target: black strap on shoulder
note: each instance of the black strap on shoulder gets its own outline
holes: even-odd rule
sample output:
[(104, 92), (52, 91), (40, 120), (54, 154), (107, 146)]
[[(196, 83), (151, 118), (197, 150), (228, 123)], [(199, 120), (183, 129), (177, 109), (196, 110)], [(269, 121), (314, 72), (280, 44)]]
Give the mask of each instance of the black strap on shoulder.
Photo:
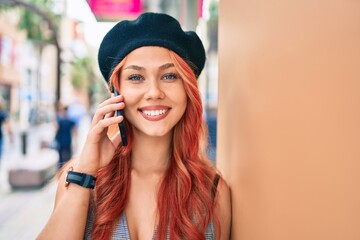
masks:
[(213, 182), (212, 193), (211, 191), (212, 197), (213, 201), (214, 200), (216, 195), (217, 189), (218, 184), (220, 179), (220, 175), (218, 174), (216, 174)]

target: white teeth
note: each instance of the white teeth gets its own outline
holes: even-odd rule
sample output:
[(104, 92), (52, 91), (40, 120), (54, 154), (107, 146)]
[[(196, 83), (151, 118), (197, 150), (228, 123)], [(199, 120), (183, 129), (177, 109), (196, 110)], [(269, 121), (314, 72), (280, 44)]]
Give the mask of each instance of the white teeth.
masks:
[(143, 110), (143, 113), (149, 116), (156, 116), (161, 115), (167, 112), (167, 110), (165, 109), (161, 109), (163, 110)]

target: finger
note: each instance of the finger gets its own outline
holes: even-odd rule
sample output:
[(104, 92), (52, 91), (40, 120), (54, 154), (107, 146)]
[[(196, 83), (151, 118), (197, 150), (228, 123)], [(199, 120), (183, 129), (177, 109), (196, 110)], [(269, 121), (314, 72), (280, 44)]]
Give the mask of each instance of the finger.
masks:
[(93, 116), (92, 126), (94, 126), (101, 120), (105, 118), (108, 113), (110, 117), (112, 113), (113, 115), (115, 111), (118, 110), (123, 109), (125, 106), (126, 105), (122, 102), (119, 103), (115, 103), (104, 106), (103, 107), (98, 109), (95, 113), (94, 118)]
[(118, 95), (120, 96), (113, 96), (110, 98), (106, 99), (106, 100), (99, 104), (97, 108), (101, 108), (106, 105), (117, 102), (123, 102), (124, 100), (124, 99), (123, 95)]
[(116, 116), (114, 117), (108, 118), (100, 120), (93, 128), (94, 133), (101, 134), (105, 133), (106, 135), (107, 129), (110, 125), (117, 124), (123, 121), (123, 116)]
[(115, 111), (111, 111), (110, 113), (105, 114), (104, 118), (109, 118), (114, 116), (115, 115)]
[(95, 123), (96, 123), (101, 119), (105, 117), (103, 116), (107, 113), (102, 112), (104, 111), (104, 107), (110, 104), (114, 104), (118, 103), (123, 102), (124, 98), (123, 96), (119, 96), (117, 97), (113, 97), (106, 100), (97, 106), (97, 108), (94, 117)]
[(93, 119), (93, 123), (95, 124), (99, 121), (105, 118), (106, 115), (110, 115), (108, 116), (114, 115), (114, 112), (117, 110), (123, 109), (125, 106), (126, 105), (122, 102), (118, 103), (114, 103), (109, 105), (103, 106), (104, 107), (98, 109), (95, 114)]

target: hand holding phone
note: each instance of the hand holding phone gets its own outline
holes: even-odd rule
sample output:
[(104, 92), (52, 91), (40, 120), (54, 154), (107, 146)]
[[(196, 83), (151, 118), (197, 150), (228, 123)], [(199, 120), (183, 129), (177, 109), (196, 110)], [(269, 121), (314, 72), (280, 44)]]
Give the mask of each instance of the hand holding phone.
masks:
[[(127, 146), (127, 140), (125, 128), (124, 123), (123, 121), (118, 124), (120, 132), (122, 143), (123, 146)], [(116, 115), (119, 116), (124, 116), (123, 111), (121, 110), (116, 110)], [(114, 86), (114, 92), (115, 96), (119, 96), (119, 94)]]

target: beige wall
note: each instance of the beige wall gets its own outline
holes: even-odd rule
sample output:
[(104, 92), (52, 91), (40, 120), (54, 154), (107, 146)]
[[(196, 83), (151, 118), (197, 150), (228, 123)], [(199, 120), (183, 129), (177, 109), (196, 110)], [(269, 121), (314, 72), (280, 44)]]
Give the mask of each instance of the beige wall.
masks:
[(305, 1), (245, 0), (220, 0), (219, 25), (219, 92), (217, 161), (231, 187), (233, 206), (233, 239), (248, 240), (360, 240), (360, 1), (350, 0)]

